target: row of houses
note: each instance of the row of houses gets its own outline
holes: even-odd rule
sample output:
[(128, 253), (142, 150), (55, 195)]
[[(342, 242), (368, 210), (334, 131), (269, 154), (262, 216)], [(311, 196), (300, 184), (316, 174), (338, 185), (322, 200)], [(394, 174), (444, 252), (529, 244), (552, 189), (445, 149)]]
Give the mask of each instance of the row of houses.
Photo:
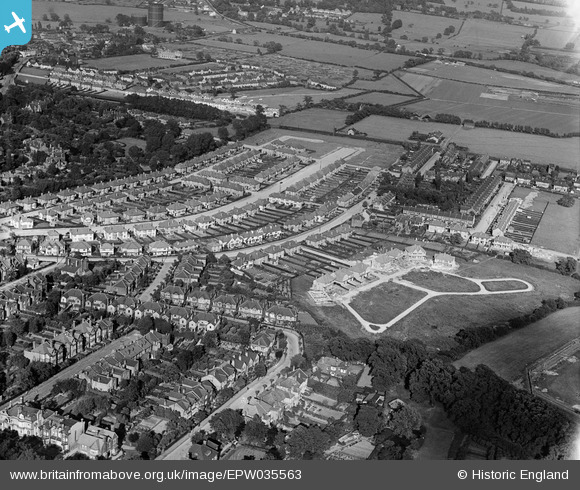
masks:
[(79, 453), (93, 459), (101, 457), (107, 458), (116, 456), (118, 452), (118, 435), (113, 431), (106, 429), (77, 420), (67, 415), (61, 415), (50, 409), (35, 408), (22, 403), (10, 404), (0, 411), (0, 430), (15, 430), (21, 437), (32, 436), (39, 437), (43, 444), (47, 446), (53, 444), (59, 447), (63, 452), (72, 454)]
[(52, 337), (50, 331), (45, 331), (40, 334), (36, 334), (31, 336), (33, 343), (32, 348), (24, 350), (23, 355), (31, 361), (38, 361), (48, 363), (54, 365), (59, 365), (68, 359), (82, 355), (100, 343), (110, 338), (112, 331), (112, 323), (106, 319), (95, 321), (88, 319), (81, 322), (77, 325), (75, 324), (68, 330), (63, 327), (60, 332), (52, 331)]
[(118, 297), (102, 292), (89, 294), (78, 288), (72, 288), (62, 294), (60, 302), (62, 308), (70, 308), (76, 311), (85, 309), (106, 313), (112, 315), (117, 314), (138, 320), (146, 316), (165, 319), (181, 330), (202, 331), (209, 331), (214, 330), (221, 324), (222, 316), (262, 320), (275, 325), (287, 325), (296, 323), (298, 318), (297, 314), (292, 308), (276, 304), (269, 306), (259, 301), (242, 296), (224, 294), (212, 297), (207, 291), (199, 289), (189, 290), (184, 287), (172, 285), (164, 287), (161, 293), (162, 302), (150, 301), (142, 303), (128, 296)]
[(304, 179), (289, 187), (285, 190), (285, 193), (291, 196), (297, 196), (301, 193), (320, 184), (338, 172), (345, 164), (345, 160), (338, 160), (326, 166), (312, 175)]
[(86, 381), (91, 389), (107, 392), (118, 389), (121, 383), (129, 380), (140, 372), (142, 362), (156, 357), (160, 351), (169, 345), (169, 336), (151, 330), (145, 335), (122, 345), (119, 349), (115, 349), (111, 354), (84, 369), (78, 374), (78, 378)]

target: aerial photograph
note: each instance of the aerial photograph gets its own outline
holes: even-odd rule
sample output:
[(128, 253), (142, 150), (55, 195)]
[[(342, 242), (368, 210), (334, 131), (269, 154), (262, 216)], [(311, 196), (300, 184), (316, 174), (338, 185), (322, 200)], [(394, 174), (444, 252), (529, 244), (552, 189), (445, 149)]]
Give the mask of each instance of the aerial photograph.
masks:
[[(201, 461), (384, 460), (580, 460), (580, 0), (32, 0), (32, 17), (16, 3), (0, 8), (3, 48), (0, 65), (0, 460), (182, 460), (194, 469)], [(27, 34), (30, 43), (7, 45), (11, 40)]]

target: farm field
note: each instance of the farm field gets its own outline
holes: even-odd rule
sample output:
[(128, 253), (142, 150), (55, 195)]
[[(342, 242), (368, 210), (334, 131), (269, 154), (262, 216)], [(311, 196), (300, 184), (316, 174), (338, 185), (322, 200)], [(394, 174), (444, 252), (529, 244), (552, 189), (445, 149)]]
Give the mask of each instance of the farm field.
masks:
[(126, 70), (131, 71), (144, 70), (150, 68), (157, 68), (173, 66), (177, 65), (190, 64), (191, 62), (187, 60), (173, 60), (154, 58), (148, 54), (135, 54), (137, 55), (120, 56), (87, 60), (86, 66), (98, 69), (107, 70)]
[[(500, 72), (488, 69), (465, 65), (464, 66), (437, 62), (431, 62), (419, 66), (408, 69), (402, 72), (401, 78), (406, 81), (404, 73), (408, 72), (440, 78), (492, 86), (513, 88), (521, 90), (547, 91), (556, 93), (578, 95), (580, 94), (580, 88), (568, 86), (552, 82), (545, 81), (507, 73)], [(408, 83), (413, 86), (412, 82), (406, 82)]]
[[(90, 3), (91, 5), (68, 2), (34, 0), (32, 7), (32, 18), (34, 22), (41, 21), (44, 14), (57, 13), (61, 18), (67, 13), (75, 24), (104, 24), (108, 18), (113, 21), (111, 27), (115, 26), (115, 18), (118, 14), (129, 15), (147, 15), (147, 9), (121, 6)], [(193, 12), (186, 12), (166, 8), (164, 10), (164, 20), (198, 25), (204, 29), (218, 31), (231, 31), (237, 24), (221, 18), (212, 18), (202, 15), (197, 15)]]
[(573, 96), (547, 99), (538, 97), (532, 100), (529, 94), (524, 94), (514, 89), (497, 89), (474, 84), (434, 78), (413, 74), (413, 80), (429, 100), (420, 100), (408, 108), (422, 115), (428, 114), (433, 115), (437, 113), (448, 113), (456, 115), (463, 119), (482, 120), (546, 128), (556, 133), (563, 134), (574, 132), (580, 132), (580, 102)]
[(433, 271), (421, 271), (413, 270), (401, 278), (416, 285), (439, 292), (476, 292), (480, 290), (479, 286), (473, 282), (456, 276)]
[(418, 95), (416, 92), (392, 75), (389, 75), (377, 80), (358, 80), (353, 84), (348, 87), (361, 90), (384, 91), (393, 92), (405, 95), (410, 95), (414, 96)]
[(475, 52), (487, 52), (497, 54), (497, 50), (506, 50), (511, 47), (520, 46), (523, 42), (523, 36), (534, 33), (532, 28), (515, 25), (511, 25), (483, 20), (484, 19), (467, 19), (460, 30), (456, 31), (455, 35), (447, 39), (442, 38), (438, 41), (440, 45), (453, 51), (459, 49), (469, 50)]
[(561, 360), (556, 366), (550, 369), (550, 373), (558, 373), (552, 374), (542, 373), (539, 377), (534, 379), (534, 385), (540, 390), (546, 389), (548, 395), (560, 400), (569, 405), (576, 405), (580, 404), (580, 386), (578, 382), (580, 378), (580, 350), (578, 350)]
[(387, 282), (366, 291), (361, 292), (352, 298), (349, 305), (360, 314), (367, 321), (380, 324), (387, 323), (401, 313), (425, 296), (424, 292), (398, 284)]
[(293, 37), (267, 33), (249, 34), (237, 34), (234, 38), (242, 40), (243, 45), (235, 43), (227, 43), (211, 40), (196, 41), (196, 43), (204, 45), (218, 45), (224, 47), (230, 47), (234, 49), (249, 48), (255, 53), (260, 45), (269, 42), (280, 43), (283, 47), (280, 54), (292, 57), (325, 63), (330, 63), (350, 67), (359, 67), (376, 70), (390, 71), (402, 67), (405, 61), (412, 57), (408, 56), (380, 53), (369, 50), (365, 50), (339, 44), (308, 40)]
[(515, 380), (521, 377), (526, 366), (547, 355), (578, 336), (578, 320), (580, 313), (580, 307), (571, 307), (553, 313), (547, 317), (533, 324), (511, 333), (506, 336), (473, 350), (455, 363), (457, 367), (462, 366), (473, 368), (480, 364), (485, 364), (500, 376), (509, 381)]
[(580, 138), (552, 138), (536, 135), (481, 128), (466, 130), (459, 126), (439, 123), (423, 122), (419, 124), (415, 121), (383, 116), (370, 116), (352, 125), (357, 129), (366, 133), (371, 137), (403, 141), (408, 139), (414, 130), (426, 133), (434, 131), (441, 131), (445, 137), (449, 137), (454, 142), (462, 146), (466, 146), (475, 153), (488, 154), (493, 157), (504, 158), (515, 158), (528, 159), (536, 163), (555, 163), (566, 168), (580, 170)]
[(529, 292), (482, 296), (444, 296), (432, 298), (388, 329), (387, 334), (396, 338), (403, 339), (417, 338), (437, 348), (447, 349), (456, 345), (453, 338), (458, 331), (466, 325), (479, 326), (498, 324), (520, 315), (528, 313), (539, 306), (543, 299), (562, 297), (567, 300), (573, 299), (578, 287), (578, 281), (554, 272), (514, 264), (509, 261), (480, 256), (480, 263), (463, 262), (457, 273), (462, 276), (482, 279), (503, 278), (517, 278), (531, 283), (536, 290)]
[(295, 108), (298, 104), (302, 104), (305, 96), (311, 96), (313, 103), (318, 103), (324, 99), (332, 99), (356, 95), (362, 92), (351, 88), (345, 88), (333, 91), (328, 91), (304, 88), (305, 87), (289, 87), (287, 88), (276, 88), (238, 92), (237, 97), (243, 101), (252, 101), (252, 103), (265, 104), (271, 107), (278, 107), (283, 105), (291, 109)]
[(288, 126), (308, 130), (307, 129), (328, 131), (332, 132), (334, 128), (342, 128), (345, 124), (345, 119), (349, 113), (325, 109), (314, 108), (286, 115), (271, 121), (271, 124), (277, 126)]
[(386, 106), (392, 105), (414, 100), (416, 98), (406, 96), (376, 92), (365, 93), (367, 94), (358, 95), (353, 97), (349, 97), (346, 101), (350, 103), (357, 103), (378, 104)]
[(539, 41), (541, 46), (557, 49), (563, 49), (567, 43), (571, 42), (577, 45), (580, 38), (580, 32), (577, 28), (556, 26), (543, 29), (539, 29), (535, 37)]
[(558, 80), (569, 81), (580, 81), (580, 76), (559, 71), (525, 62), (510, 60), (478, 60), (473, 62), (484, 67), (490, 67), (495, 66), (499, 68), (503, 68), (513, 70), (532, 72), (539, 76), (551, 77)]
[[(450, 26), (454, 26), (457, 33), (462, 22), (461, 20), (437, 16), (431, 16), (415, 12), (393, 11), (393, 20), (400, 19), (404, 25), (400, 28), (392, 31), (393, 39), (400, 39), (400, 35), (407, 35), (409, 40), (420, 39), (424, 36), (434, 37), (439, 33), (443, 34), (446, 27)], [(360, 31), (367, 27), (370, 33), (377, 32), (377, 28), (383, 26), (380, 15), (369, 13), (359, 13), (357, 12), (348, 19), (357, 23), (356, 29)], [(408, 44), (405, 40), (404, 45)]]

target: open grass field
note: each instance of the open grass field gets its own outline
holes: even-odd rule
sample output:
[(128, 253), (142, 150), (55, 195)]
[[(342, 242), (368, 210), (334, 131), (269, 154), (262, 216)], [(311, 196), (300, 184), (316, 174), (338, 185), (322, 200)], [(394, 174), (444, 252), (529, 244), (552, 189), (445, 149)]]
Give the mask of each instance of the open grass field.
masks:
[[(502, 87), (513, 88), (521, 90), (545, 91), (565, 94), (580, 95), (580, 88), (568, 86), (552, 82), (545, 81), (507, 73), (500, 72), (489, 69), (466, 65), (464, 66), (438, 62), (431, 62), (413, 68), (407, 69), (406, 72), (416, 73), (433, 77), (465, 82)], [(406, 80), (404, 74), (400, 74), (401, 78), (413, 86), (411, 82)]]
[(379, 92), (371, 92), (369, 93), (363, 94), (348, 98), (346, 102), (357, 103), (374, 104), (378, 104), (386, 106), (397, 104), (414, 100), (416, 98), (412, 97), (385, 93)]
[(580, 204), (576, 201), (573, 207), (568, 208), (558, 205), (557, 202), (562, 195), (516, 186), (510, 196), (526, 200), (530, 206), (526, 208), (535, 211), (539, 211), (544, 213), (530, 244), (572, 255), (580, 255)]
[(297, 104), (302, 104), (305, 96), (311, 96), (313, 103), (318, 103), (324, 99), (332, 99), (356, 95), (362, 92), (351, 88), (345, 88), (333, 91), (328, 91), (312, 89), (308, 89), (303, 87), (288, 87), (286, 88), (275, 88), (259, 90), (244, 91), (237, 94), (238, 98), (243, 101), (250, 101), (257, 104), (265, 104), (271, 107), (278, 107), (283, 105), (291, 109), (296, 108)]
[[(344, 45), (309, 40), (269, 33), (263, 32), (259, 33), (247, 33), (232, 35), (234, 42), (230, 43), (221, 42), (213, 39), (196, 41), (199, 45), (213, 45), (221, 47), (230, 47), (234, 49), (249, 49), (253, 52), (257, 51), (258, 47), (268, 42), (280, 43), (283, 47), (281, 54), (287, 56), (324, 63), (330, 63), (348, 67), (360, 67), (375, 70), (391, 71), (403, 66), (404, 62), (410, 58), (409, 56), (381, 53), (375, 51), (359, 49)], [(242, 44), (236, 43), (237, 38), (241, 40)]]
[(543, 215), (539, 225), (532, 239), (531, 244), (554, 250), (576, 256), (580, 255), (580, 203), (576, 201), (573, 207), (567, 208), (559, 205), (555, 202), (561, 197), (557, 195), (550, 195), (549, 203)]
[(476, 292), (480, 290), (479, 286), (471, 281), (456, 276), (434, 271), (425, 271), (413, 270), (401, 278), (424, 288), (439, 292)]
[(547, 394), (558, 400), (560, 400), (569, 405), (580, 405), (580, 350), (577, 351), (564, 358), (554, 367), (550, 369), (550, 373), (544, 373), (534, 380), (534, 385), (540, 390), (547, 390)]
[(449, 452), (455, 433), (456, 428), (446, 415), (444, 409), (439, 406), (426, 406), (417, 404), (415, 408), (420, 412), (424, 424), (427, 430), (425, 436), (425, 440), (414, 460), (444, 460), (448, 459)]
[(482, 120), (546, 128), (556, 133), (563, 134), (574, 132), (580, 132), (580, 101), (575, 96), (543, 98), (539, 97), (531, 98), (528, 93), (523, 93), (514, 89), (497, 89), (475, 84), (435, 78), (413, 74), (415, 80), (428, 100), (420, 100), (408, 108), (422, 115), (428, 114), (447, 113), (457, 115), (463, 119)]
[[(112, 22), (111, 29), (115, 26), (115, 18), (118, 14), (147, 16), (147, 9), (123, 6), (99, 4), (95, 2), (89, 4), (55, 1), (34, 0), (32, 7), (32, 17), (34, 22), (41, 21), (44, 14), (50, 15), (53, 11), (62, 18), (67, 13), (76, 26), (84, 23), (89, 25), (104, 24), (109, 18)], [(164, 20), (183, 23), (187, 25), (198, 25), (210, 32), (222, 32), (229, 31), (238, 25), (220, 17), (212, 18), (205, 15), (196, 15), (192, 12), (186, 12), (166, 8), (164, 10)]]
[(371, 137), (404, 141), (408, 139), (414, 130), (425, 133), (439, 131), (456, 143), (462, 146), (466, 146), (475, 153), (488, 154), (492, 157), (503, 158), (516, 158), (527, 159), (536, 163), (555, 163), (563, 167), (580, 170), (580, 138), (553, 138), (536, 135), (481, 128), (465, 129), (459, 126), (438, 123), (424, 122), (379, 116), (370, 116), (352, 125), (357, 129), (366, 133)]
[(558, 80), (569, 81), (580, 81), (580, 76), (559, 71), (529, 63), (511, 60), (478, 60), (474, 62), (483, 67), (488, 67), (495, 66), (499, 68), (503, 68), (513, 70), (532, 72), (539, 76), (551, 77)]
[(388, 75), (377, 80), (357, 80), (354, 84), (350, 85), (350, 88), (365, 90), (379, 91), (386, 91), (393, 92), (405, 95), (409, 95), (416, 96), (416, 92), (403, 83), (398, 79), (392, 75)]
[(98, 69), (107, 70), (121, 70), (132, 71), (145, 70), (151, 68), (158, 68), (187, 64), (191, 62), (187, 60), (171, 60), (155, 58), (148, 54), (138, 54), (136, 55), (120, 56), (87, 60), (86, 66)]
[(520, 46), (523, 42), (523, 36), (533, 33), (533, 28), (488, 21), (481, 19), (467, 19), (463, 25), (460, 31), (456, 31), (456, 35), (449, 38), (439, 40), (440, 45), (453, 51), (459, 49), (469, 50), (475, 52), (486, 52), (497, 53), (498, 50), (507, 50)]
[(519, 281), (511, 280), (512, 281), (508, 280), (504, 281), (496, 281), (484, 282), (482, 283), (485, 289), (492, 292), (497, 291), (525, 290), (527, 287), (527, 285)]
[[(457, 32), (462, 22), (461, 20), (423, 14), (415, 12), (393, 11), (393, 20), (400, 19), (404, 25), (400, 28), (392, 31), (393, 38), (397, 40), (403, 35), (407, 36), (409, 40), (420, 39), (425, 36), (434, 38), (438, 33), (442, 34), (446, 27), (450, 26), (454, 26)], [(378, 27), (383, 27), (381, 20), (381, 16), (373, 13), (356, 13), (348, 19), (356, 23), (356, 30), (360, 31), (366, 28), (372, 33), (377, 32)], [(403, 44), (408, 44), (405, 40)]]
[[(533, 324), (513, 332), (506, 336), (473, 350), (455, 363), (457, 367), (462, 366), (473, 368), (480, 364), (487, 365), (500, 376), (509, 381), (515, 380), (521, 377), (526, 366), (547, 355), (578, 336), (578, 320), (580, 313), (580, 307), (570, 307), (556, 312)], [(576, 392), (578, 389), (578, 384), (576, 384)]]
[(308, 130), (308, 129), (328, 131), (332, 132), (334, 128), (340, 128), (344, 127), (344, 123), (348, 113), (337, 111), (315, 108), (317, 109), (310, 109), (286, 115), (271, 121), (271, 124), (277, 126), (283, 125)]
[(371, 339), (374, 337), (363, 328), (356, 318), (345, 308), (341, 306), (316, 306), (310, 299), (307, 293), (311, 286), (313, 281), (309, 276), (301, 276), (292, 280), (291, 284), (293, 299), (297, 301), (301, 308), (305, 310), (311, 314), (319, 324), (340, 330), (353, 338), (364, 337)]
[(541, 46), (557, 49), (563, 49), (567, 43), (571, 42), (577, 45), (580, 38), (580, 31), (576, 28), (555, 26), (543, 29), (539, 29), (535, 37), (540, 42)]
[(350, 301), (350, 305), (367, 321), (380, 324), (387, 323), (426, 295), (424, 292), (393, 283), (387, 282), (373, 288), (367, 291), (360, 292)]
[(580, 283), (572, 278), (563, 276), (557, 273), (519, 265), (503, 260), (480, 256), (480, 263), (464, 262), (457, 273), (462, 276), (484, 279), (499, 278), (517, 278), (530, 282), (535, 288), (533, 292), (513, 293), (502, 295), (478, 296), (444, 296), (432, 298), (387, 330), (386, 334), (400, 339), (417, 338), (436, 348), (446, 349), (455, 346), (453, 338), (458, 331), (467, 325), (480, 326), (498, 324), (520, 315), (528, 313), (540, 305), (543, 299), (562, 297), (568, 300), (574, 299), (574, 294), (579, 288)]

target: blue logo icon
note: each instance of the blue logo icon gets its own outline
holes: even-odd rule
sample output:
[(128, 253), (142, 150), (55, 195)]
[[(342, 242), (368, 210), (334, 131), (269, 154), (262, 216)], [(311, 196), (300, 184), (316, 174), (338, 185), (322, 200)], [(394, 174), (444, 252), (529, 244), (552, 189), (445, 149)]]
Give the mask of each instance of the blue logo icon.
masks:
[(31, 40), (32, 30), (32, 11), (31, 0), (19, 1), (12, 1), (0, 0), (0, 51), (8, 46), (15, 45), (25, 45)]

